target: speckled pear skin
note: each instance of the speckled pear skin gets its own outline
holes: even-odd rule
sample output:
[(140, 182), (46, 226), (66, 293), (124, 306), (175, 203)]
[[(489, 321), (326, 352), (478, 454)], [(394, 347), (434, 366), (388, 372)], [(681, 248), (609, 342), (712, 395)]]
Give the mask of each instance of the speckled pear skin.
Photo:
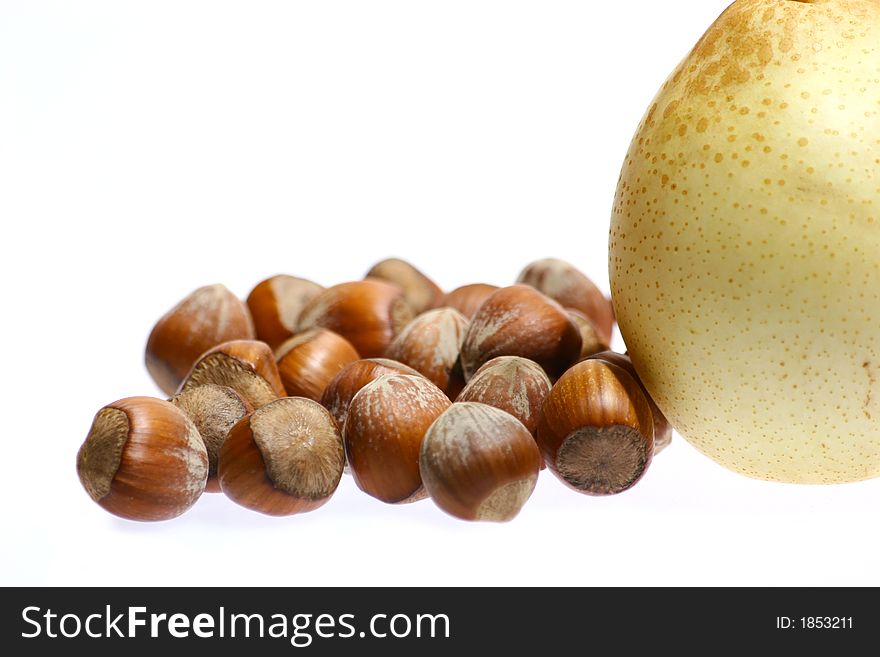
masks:
[(639, 127), (624, 164), (615, 201), (610, 234), (610, 278), (617, 319), (635, 368), (661, 410), (688, 441), (721, 465), (751, 477), (785, 482), (834, 483), (880, 476), (880, 0), (740, 0), (726, 10), (664, 84)]

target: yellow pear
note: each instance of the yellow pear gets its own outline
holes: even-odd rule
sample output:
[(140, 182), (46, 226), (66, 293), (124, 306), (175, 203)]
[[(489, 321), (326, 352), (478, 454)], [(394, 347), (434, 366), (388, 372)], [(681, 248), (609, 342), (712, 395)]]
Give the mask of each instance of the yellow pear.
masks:
[(720, 16), (662, 87), (640, 125), (623, 166), (612, 217), (609, 264), (614, 304), (622, 333), (635, 366), (662, 411), (686, 439), (718, 463), (751, 477), (788, 482), (835, 483), (880, 476), (880, 0), (738, 0)]

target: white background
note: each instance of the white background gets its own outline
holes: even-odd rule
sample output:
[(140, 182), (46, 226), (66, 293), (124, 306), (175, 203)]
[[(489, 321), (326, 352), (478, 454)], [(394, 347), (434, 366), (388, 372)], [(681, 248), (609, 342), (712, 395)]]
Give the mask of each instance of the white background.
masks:
[(590, 498), (567, 490), (545, 471), (533, 497), (516, 520), (506, 525), (466, 524), (447, 517), (427, 501), (404, 507), (386, 506), (360, 493), (348, 476), (327, 506), (303, 516), (271, 520), (238, 508), (220, 495), (205, 495), (191, 511), (175, 521), (150, 525), (115, 520), (90, 500), (75, 477), (75, 454), (98, 408), (122, 396), (158, 393), (142, 366), (142, 348), (153, 322), (182, 296), (200, 285), (222, 281), (243, 297), (259, 279), (283, 271), (327, 284), (360, 277), (373, 262), (388, 255), (405, 255), (448, 288), (475, 281), (509, 284), (526, 262), (549, 254), (573, 261), (606, 288), (607, 223), (619, 167), (637, 122), (660, 83), (726, 5), (726, 0), (599, 2), (412, 2), (6, 2), (0, 4), (0, 219), (2, 226), (3, 343), (0, 562), (1, 584), (558, 585), (695, 584), (879, 584), (880, 481), (831, 487), (799, 487), (753, 481), (723, 470), (677, 437), (636, 488), (615, 498)]

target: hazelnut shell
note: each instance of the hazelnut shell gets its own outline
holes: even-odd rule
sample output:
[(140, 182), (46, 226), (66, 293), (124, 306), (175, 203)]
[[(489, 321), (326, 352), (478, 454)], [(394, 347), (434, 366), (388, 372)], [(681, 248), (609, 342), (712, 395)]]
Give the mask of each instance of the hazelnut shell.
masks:
[(366, 278), (372, 278), (386, 281), (398, 286), (403, 292), (406, 301), (415, 315), (417, 315), (441, 305), (445, 296), (441, 288), (432, 280), (411, 264), (398, 258), (388, 258), (377, 263), (366, 273)]
[(424, 494), (419, 469), (419, 451), (424, 434), (433, 421), (450, 406), (449, 399), (433, 384), (422, 376), (391, 374), (382, 376), (362, 388), (352, 400), (343, 433), (346, 458), (352, 475), (358, 487), (369, 495), (388, 503), (412, 502), (423, 498)]
[(297, 331), (318, 327), (330, 329), (348, 340), (363, 358), (382, 357), (395, 336), (414, 318), (412, 311), (404, 298), (403, 292), (399, 287), (379, 280), (371, 279), (340, 284), (326, 289), (308, 302), (301, 313)]
[(341, 438), (335, 423), (325, 409), (311, 399), (286, 397), (276, 400), (258, 409), (238, 422), (232, 429), (220, 452), (218, 470), (220, 485), (226, 495), (242, 506), (268, 515), (283, 516), (311, 511), (325, 504), (336, 490), (342, 475), (344, 460)]
[(589, 359), (580, 362), (567, 371), (556, 383), (544, 402), (538, 430), (538, 442), (549, 469), (571, 488), (587, 494), (600, 495), (619, 493), (633, 486), (643, 475), (651, 461), (653, 453), (653, 421), (650, 407), (639, 385), (623, 368), (601, 360)]
[(359, 359), (358, 353), (348, 341), (330, 330), (316, 327), (299, 334), (285, 341), (275, 352), (279, 373), (288, 396), (300, 396), (315, 400), (320, 400), (325, 388), (342, 369)]
[(542, 368), (535, 362), (521, 357), (511, 356), (502, 356), (489, 361), (479, 368), (465, 388), (457, 398), (455, 402), (476, 402), (486, 404), (508, 412), (521, 422), (534, 437), (537, 433), (537, 429), (543, 403), (551, 388), (551, 382)]
[(405, 364), (415, 369), (436, 385), (452, 399), (460, 392), (463, 382), (454, 370), (463, 338), (469, 322), (461, 313), (451, 308), (440, 308), (425, 312), (408, 324), (392, 343), (387, 351), (387, 357)]
[(308, 302), (325, 288), (309, 280), (287, 275), (277, 275), (262, 281), (253, 288), (246, 301), (253, 319), (257, 339), (266, 342), (273, 349), (295, 334), (301, 311)]
[(611, 351), (604, 351), (592, 355), (590, 358), (601, 360), (617, 365), (627, 371), (639, 385), (643, 392), (651, 409), (654, 427), (654, 456), (671, 444), (673, 427), (656, 404), (641, 381), (629, 356)]
[(538, 449), (530, 433), (516, 418), (497, 408), (474, 402), (453, 403), (428, 429), (421, 447), (419, 459), (420, 470), (425, 487), (430, 497), (441, 509), (458, 518), (468, 520), (506, 521), (516, 516), (533, 491), (537, 480), (541, 459)]
[(399, 362), (382, 358), (362, 359), (348, 365), (337, 374), (326, 387), (321, 397), (321, 404), (332, 414), (341, 430), (344, 425), (352, 399), (364, 386), (386, 374), (398, 374), (421, 375), (415, 370)]
[(606, 345), (611, 343), (614, 320), (613, 308), (610, 301), (589, 278), (571, 264), (555, 258), (549, 258), (533, 262), (524, 269), (517, 278), (517, 282), (531, 286), (558, 302), (565, 307), (575, 309), (593, 321), (600, 336)]
[(460, 365), (465, 381), (469, 381), (479, 367), (488, 361), (499, 356), (510, 355), (528, 358), (538, 363), (553, 380), (560, 375), (579, 358), (582, 342), (580, 331), (560, 305), (531, 287), (523, 285), (514, 285), (495, 292), (484, 302), (470, 323), (461, 346)]
[(274, 354), (267, 344), (253, 340), (237, 340), (224, 343), (209, 350), (199, 358), (181, 386), (180, 393), (207, 382), (230, 387), (247, 400), (254, 408), (258, 408), (286, 394), (275, 360)]
[(126, 519), (144, 521), (159, 521), (177, 517), (191, 507), (204, 491), (208, 474), (208, 458), (206, 449), (193, 422), (180, 410), (169, 402), (148, 397), (129, 397), (105, 406), (96, 415), (87, 437), (77, 456), (77, 470), (81, 482), (92, 499), (109, 512)]
[(167, 395), (173, 394), (198, 358), (209, 349), (219, 344), (235, 339), (253, 339), (255, 335), (254, 327), (247, 307), (224, 286), (217, 284), (203, 287), (195, 290), (159, 319), (149, 335), (145, 351), (145, 363), (150, 374), (162, 391)]
[(454, 308), (463, 314), (466, 318), (471, 319), (485, 300), (500, 288), (494, 285), (479, 283), (461, 286), (448, 293), (445, 298), (442, 305)]
[(229, 387), (212, 384), (205, 384), (189, 388), (174, 397), (170, 400), (176, 407), (183, 411), (194, 424), (207, 450), (209, 470), (206, 492), (221, 492), (217, 478), (217, 464), (220, 449), (232, 426), (253, 410), (252, 405), (238, 393)]

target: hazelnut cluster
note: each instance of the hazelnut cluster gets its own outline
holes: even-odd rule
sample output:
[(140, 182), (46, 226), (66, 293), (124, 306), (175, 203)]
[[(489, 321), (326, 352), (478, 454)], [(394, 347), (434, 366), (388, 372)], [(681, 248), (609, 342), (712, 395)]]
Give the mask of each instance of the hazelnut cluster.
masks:
[(514, 517), (532, 493), (540, 470), (546, 467), (572, 489), (596, 496), (626, 491), (642, 477), (654, 454), (670, 442), (672, 428), (646, 392), (628, 356), (609, 351), (614, 319), (611, 304), (584, 274), (565, 262), (549, 258), (528, 265), (512, 287), (470, 284), (446, 293), (408, 262), (391, 258), (374, 265), (363, 279), (326, 288), (304, 279), (279, 274), (257, 284), (244, 303), (220, 284), (201, 288), (190, 294), (157, 322), (147, 341), (145, 360), (149, 373), (169, 398), (129, 397), (105, 406), (97, 414), (76, 460), (79, 477), (88, 494), (107, 511), (127, 519), (147, 521), (171, 519), (190, 509), (204, 491), (224, 493), (241, 506), (277, 517), (313, 510), (331, 498), (346, 468), (362, 491), (386, 503), (407, 503), (429, 497), (443, 510), (460, 519), (504, 521)]

